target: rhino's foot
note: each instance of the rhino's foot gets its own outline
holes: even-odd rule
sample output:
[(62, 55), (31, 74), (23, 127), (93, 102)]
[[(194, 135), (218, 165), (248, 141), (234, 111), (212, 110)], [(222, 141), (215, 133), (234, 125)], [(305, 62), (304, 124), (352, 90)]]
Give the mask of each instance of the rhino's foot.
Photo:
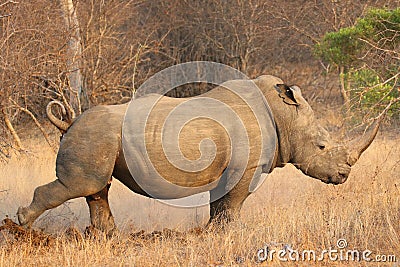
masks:
[(86, 197), (86, 201), (89, 207), (90, 212), (91, 224), (93, 228), (98, 230), (104, 233), (108, 237), (115, 235), (116, 231), (116, 227), (112, 213), (109, 206), (108, 197), (108, 192), (111, 185), (111, 180), (103, 189), (95, 194)]
[(98, 219), (94, 223), (92, 222), (91, 226), (87, 227), (88, 233), (92, 230), (96, 232), (99, 231), (104, 234), (108, 238), (115, 236), (119, 233), (115, 224), (114, 221), (113, 217), (112, 216), (107, 218), (107, 220), (103, 218), (103, 220), (100, 219), (101, 217), (96, 219)]
[(84, 236), (87, 238), (96, 239), (103, 239), (104, 237), (108, 239), (112, 238), (113, 237), (118, 236), (119, 232), (116, 227), (109, 230), (105, 231), (107, 230), (97, 228), (92, 225), (89, 226), (87, 226), (84, 232)]
[(19, 207), (17, 213), (18, 220), (20, 225), (25, 227), (28, 228), (31, 226), (35, 218), (34, 213), (34, 212), (30, 210), (26, 207)]

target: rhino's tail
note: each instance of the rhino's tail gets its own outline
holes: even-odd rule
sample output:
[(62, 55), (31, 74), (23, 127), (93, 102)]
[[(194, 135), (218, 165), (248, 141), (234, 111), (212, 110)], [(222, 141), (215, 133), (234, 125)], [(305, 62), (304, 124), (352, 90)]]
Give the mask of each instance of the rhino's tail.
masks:
[(50, 102), (49, 102), (46, 108), (47, 118), (48, 116), (49, 120), (61, 131), (65, 133), (72, 123), (69, 123), (58, 118), (52, 113), (52, 108), (54, 105), (58, 105), (61, 109), (61, 111), (64, 118), (67, 114), (66, 110), (64, 106), (60, 101), (54, 100)]

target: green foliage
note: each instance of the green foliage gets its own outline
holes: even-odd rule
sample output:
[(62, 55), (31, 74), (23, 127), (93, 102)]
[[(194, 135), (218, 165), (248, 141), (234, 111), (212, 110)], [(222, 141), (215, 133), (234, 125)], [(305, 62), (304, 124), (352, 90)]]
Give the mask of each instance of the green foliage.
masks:
[(400, 40), (400, 34), (399, 36), (400, 28), (400, 8), (392, 10), (380, 9), (373, 9), (369, 10), (364, 18), (358, 20), (355, 27), (359, 29), (363, 34), (364, 37), (371, 38), (378, 42), (382, 39), (391, 40), (392, 42), (385, 44), (390, 46), (392, 44), (398, 43)]
[[(363, 18), (358, 19), (354, 26), (343, 28), (335, 32), (329, 32), (324, 35), (320, 43), (316, 44), (314, 51), (316, 56), (326, 62), (341, 68), (344, 72), (342, 77), (347, 85), (346, 89), (350, 89), (351, 106), (364, 111), (372, 109), (380, 110), (392, 100), (399, 98), (399, 83), (395, 84), (396, 79), (389, 79), (399, 73), (400, 65), (399, 53), (400, 41), (400, 7), (392, 10), (375, 8), (368, 11)], [(392, 106), (392, 113), (400, 113), (399, 103)], [(382, 82), (389, 80), (386, 84)]]
[(353, 27), (349, 27), (347, 28), (343, 28), (336, 32), (330, 32), (326, 33), (323, 39), (320, 43), (316, 45), (315, 49), (315, 53), (317, 56), (330, 63), (332, 63), (338, 66), (347, 66), (352, 64), (357, 58), (357, 56), (360, 51), (362, 47), (362, 43), (357, 39), (360, 35), (359, 30)]
[(381, 48), (387, 47), (389, 49), (398, 47), (400, 40), (400, 8), (392, 10), (380, 9), (371, 9), (366, 13), (365, 17), (358, 20), (354, 26), (339, 29), (337, 32), (329, 32), (325, 34), (320, 43), (316, 44), (314, 51), (316, 56), (332, 64), (344, 67), (350, 67), (356, 65), (361, 61), (360, 56), (369, 46), (366, 41), (370, 41), (377, 44)]
[[(368, 69), (362, 69), (355, 71), (351, 71), (346, 74), (348, 82), (352, 83), (351, 97), (353, 101), (353, 108), (357, 108), (363, 113), (370, 112), (372, 108), (372, 110), (378, 110), (385, 107), (392, 101), (399, 97), (399, 93), (396, 89), (394, 81), (383, 84), (380, 78), (375, 71)], [(388, 113), (389, 116), (396, 115), (400, 108), (400, 103), (398, 102), (393, 105), (391, 109)]]

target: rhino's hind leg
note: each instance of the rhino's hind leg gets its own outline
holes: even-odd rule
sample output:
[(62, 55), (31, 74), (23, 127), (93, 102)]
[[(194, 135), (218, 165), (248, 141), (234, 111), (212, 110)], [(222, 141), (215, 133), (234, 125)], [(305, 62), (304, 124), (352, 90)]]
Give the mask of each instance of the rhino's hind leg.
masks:
[(60, 179), (56, 179), (56, 180), (47, 184), (40, 186), (35, 189), (33, 199), (31, 203), (28, 207), (20, 207), (17, 212), (17, 214), (20, 225), (30, 227), (37, 218), (46, 210), (54, 208), (71, 199), (91, 195), (100, 191), (107, 183), (83, 181), (72, 180), (67, 184), (63, 183)]
[(108, 235), (112, 235), (116, 230), (116, 228), (113, 216), (111, 212), (108, 200), (108, 192), (111, 185), (111, 180), (106, 186), (100, 191), (92, 195), (86, 196), (86, 201), (89, 207), (90, 212), (91, 224), (94, 228), (98, 229)]

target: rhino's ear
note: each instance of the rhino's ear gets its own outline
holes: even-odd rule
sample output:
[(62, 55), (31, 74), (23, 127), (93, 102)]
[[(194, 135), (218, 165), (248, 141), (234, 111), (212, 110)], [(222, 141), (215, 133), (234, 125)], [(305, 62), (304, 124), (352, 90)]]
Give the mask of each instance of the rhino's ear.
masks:
[(279, 96), (281, 97), (286, 104), (300, 106), (303, 98), (299, 87), (294, 85), (289, 87), (285, 84), (277, 84), (276, 86), (275, 84), (275, 89), (279, 92)]

